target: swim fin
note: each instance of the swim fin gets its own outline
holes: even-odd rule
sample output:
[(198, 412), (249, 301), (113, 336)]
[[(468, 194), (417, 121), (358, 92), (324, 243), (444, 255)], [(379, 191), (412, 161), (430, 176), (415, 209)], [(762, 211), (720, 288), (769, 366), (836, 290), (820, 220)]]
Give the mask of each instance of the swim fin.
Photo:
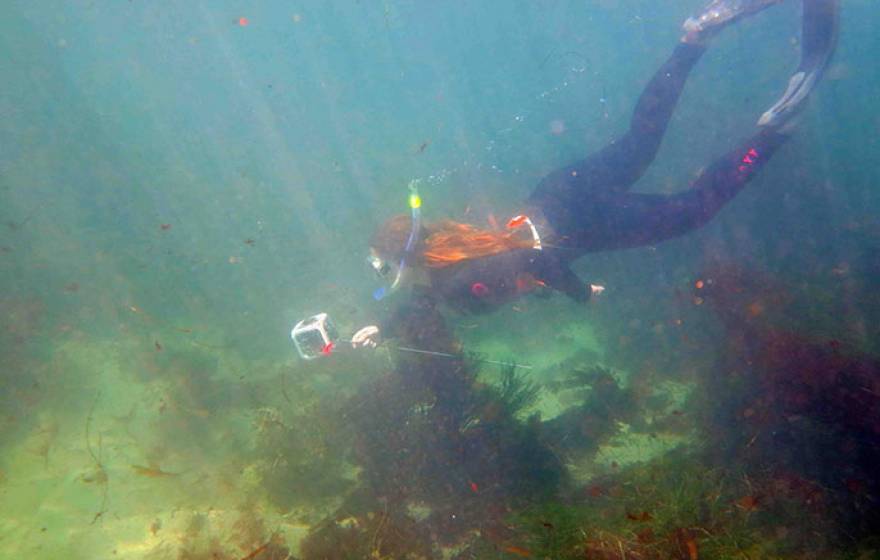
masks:
[(683, 27), (685, 34), (681, 41), (688, 43), (703, 44), (725, 27), (744, 17), (755, 14), (783, 0), (712, 0), (700, 14), (690, 17), (684, 22)]
[(802, 108), (807, 97), (821, 78), (835, 49), (839, 32), (839, 16), (840, 0), (803, 0), (803, 15), (801, 49), (801, 61), (799, 67), (789, 80), (788, 87), (782, 96), (775, 104), (762, 114), (758, 121), (759, 126), (783, 129)]

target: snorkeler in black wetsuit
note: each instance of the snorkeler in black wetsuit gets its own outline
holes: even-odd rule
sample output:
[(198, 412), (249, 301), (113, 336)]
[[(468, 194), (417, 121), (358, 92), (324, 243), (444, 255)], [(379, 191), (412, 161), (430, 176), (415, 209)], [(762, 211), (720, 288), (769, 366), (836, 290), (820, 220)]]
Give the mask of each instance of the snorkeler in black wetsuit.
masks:
[[(540, 285), (555, 289), (582, 303), (602, 288), (585, 284), (569, 269), (569, 263), (588, 252), (645, 246), (678, 236), (704, 225), (747, 184), (787, 139), (806, 98), (821, 77), (834, 50), (838, 28), (839, 0), (803, 0), (802, 61), (782, 98), (758, 119), (758, 132), (706, 168), (688, 189), (671, 196), (629, 192), (653, 160), (689, 73), (705, 51), (709, 39), (731, 23), (783, 0), (714, 0), (699, 16), (686, 20), (682, 40), (645, 88), (636, 106), (628, 132), (590, 157), (551, 173), (540, 182), (523, 211), (508, 226), (527, 233), (516, 242), (496, 234), (495, 245), (504, 244), (503, 250), (478, 250), (448, 265), (444, 260), (467, 253), (468, 244), (481, 247), (488, 243), (475, 228), (433, 232), (414, 219), (406, 223), (415, 224), (408, 238), (419, 237), (419, 244), (407, 243), (406, 251), (400, 233), (374, 236), (371, 261), (376, 271), (387, 276), (395, 271), (391, 263), (400, 263), (399, 267), (426, 270), (429, 288), (402, 309), (439, 302), (464, 311), (488, 311)], [(375, 346), (380, 331), (393, 331), (393, 317), (379, 326), (362, 328), (352, 339), (355, 346)], [(445, 253), (431, 245), (435, 236), (446, 241)], [(449, 239), (462, 241), (458, 246), (449, 246)], [(397, 270), (396, 287), (403, 271)]]

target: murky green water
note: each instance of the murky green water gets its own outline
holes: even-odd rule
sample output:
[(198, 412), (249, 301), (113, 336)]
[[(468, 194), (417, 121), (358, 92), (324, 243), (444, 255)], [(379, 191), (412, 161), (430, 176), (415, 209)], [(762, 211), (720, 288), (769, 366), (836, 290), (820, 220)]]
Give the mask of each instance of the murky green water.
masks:
[[(870, 0), (850, 0), (843, 8), (839, 49), (791, 140), (750, 185), (706, 227), (657, 246), (588, 255), (573, 267), (584, 278), (608, 288), (585, 307), (542, 289), (489, 314), (417, 313), (403, 335), (374, 350), (350, 350), (344, 339), (390, 312), (405, 293), (374, 301), (378, 281), (365, 263), (371, 231), (393, 215), (407, 212), (407, 184), (418, 179), (424, 221), (453, 220), (500, 229), (545, 174), (600, 148), (625, 129), (640, 90), (679, 40), (681, 24), (702, 2), (607, 1), (444, 3), (388, 1), (242, 3), (223, 1), (181, 3), (18, 0), (6, 4), (0, 24), (0, 483), (0, 558), (168, 559), (629, 558), (874, 558), (879, 553), (876, 460), (880, 454), (879, 226), (876, 5)], [(691, 76), (659, 154), (636, 189), (661, 195), (685, 189), (702, 168), (753, 130), (756, 118), (779, 96), (798, 59), (800, 2), (789, 1), (723, 32)], [(321, 311), (333, 317), (343, 340), (319, 360), (300, 360), (288, 333), (296, 322)]]

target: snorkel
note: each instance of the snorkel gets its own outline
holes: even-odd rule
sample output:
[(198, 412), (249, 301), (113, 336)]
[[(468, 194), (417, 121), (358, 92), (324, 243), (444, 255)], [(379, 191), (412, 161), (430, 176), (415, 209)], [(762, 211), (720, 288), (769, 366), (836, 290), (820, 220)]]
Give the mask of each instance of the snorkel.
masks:
[[(411, 180), (408, 186), (410, 192), (407, 200), (411, 210), (411, 229), (403, 253), (399, 262), (395, 278), (388, 289), (383, 286), (374, 291), (373, 297), (376, 301), (381, 300), (391, 291), (396, 290), (400, 283), (406, 266), (414, 251), (418, 241), (418, 237), (420, 229), (421, 217), (420, 210), (422, 201), (417, 188), (418, 180)], [(379, 270), (374, 262), (373, 266)]]

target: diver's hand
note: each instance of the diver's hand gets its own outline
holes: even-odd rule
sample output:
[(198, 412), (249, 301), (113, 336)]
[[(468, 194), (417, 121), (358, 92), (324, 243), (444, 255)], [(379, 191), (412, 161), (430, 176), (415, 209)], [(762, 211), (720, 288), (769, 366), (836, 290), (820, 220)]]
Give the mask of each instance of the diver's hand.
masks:
[(378, 345), (379, 329), (376, 325), (371, 325), (362, 328), (353, 335), (351, 341), (353, 348), (374, 348)]
[(589, 285), (591, 293), (591, 296), (597, 296), (601, 294), (605, 291), (605, 287), (600, 285), (591, 284)]

